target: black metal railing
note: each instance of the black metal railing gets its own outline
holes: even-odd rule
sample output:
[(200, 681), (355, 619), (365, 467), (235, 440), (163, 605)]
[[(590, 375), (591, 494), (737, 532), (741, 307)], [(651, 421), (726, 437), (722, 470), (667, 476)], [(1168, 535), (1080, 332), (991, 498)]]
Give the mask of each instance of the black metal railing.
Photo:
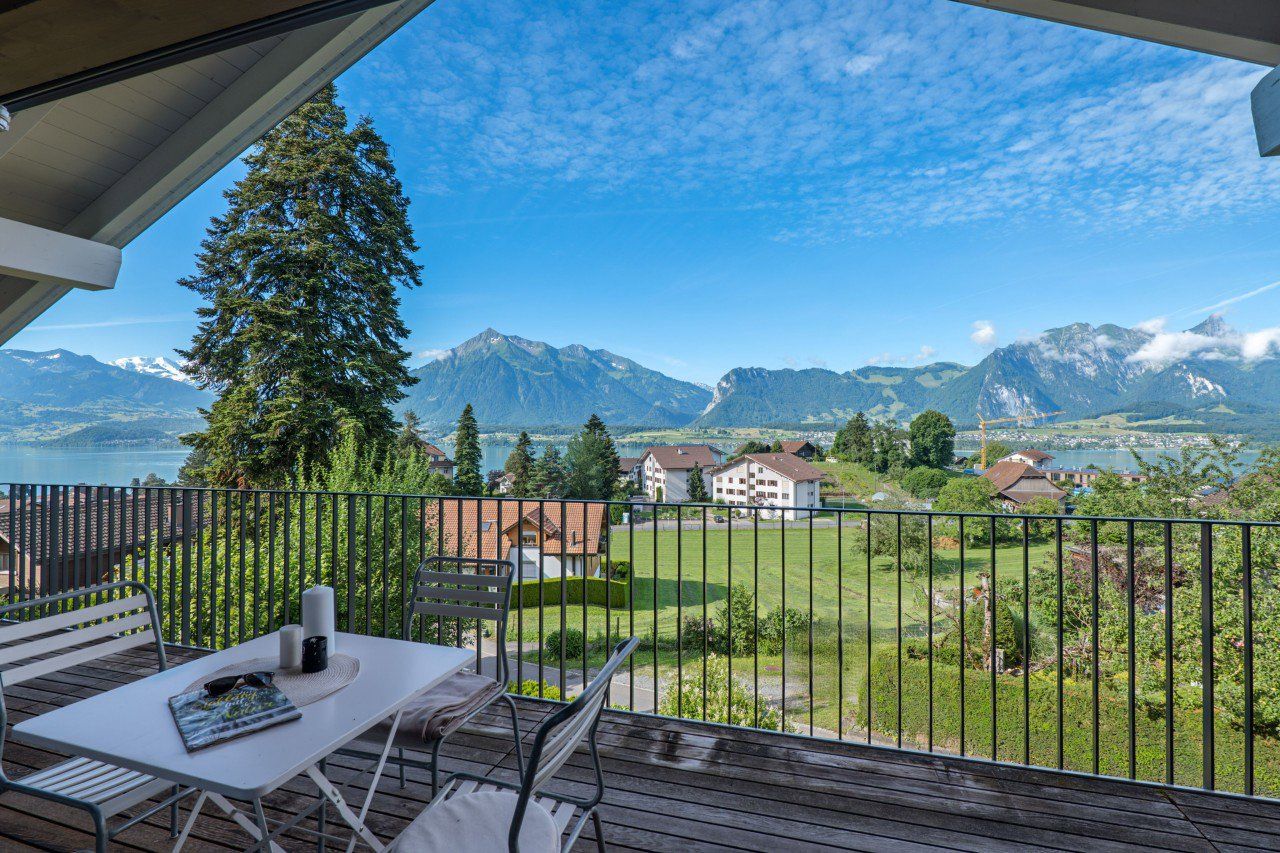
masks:
[[(299, 619), (301, 590), (319, 582), (335, 587), (340, 629), (397, 637), (414, 569), (425, 556), (440, 554), (511, 558), (520, 569), (508, 634), (517, 690), (554, 699), (579, 688), (620, 638), (636, 635), (642, 643), (613, 689), (614, 702), (630, 710), (1267, 797), (1280, 793), (1280, 629), (1280, 524), (1240, 520), (1064, 517), (832, 508), (778, 510), (767, 507), (345, 493), (16, 484), (0, 514), (0, 535), (10, 544), (8, 596), (21, 600), (115, 578), (144, 581), (155, 590), (168, 642), (205, 647), (230, 646)], [(494, 639), (479, 627), (458, 623), (447, 639), (475, 647), (478, 662), (493, 652)]]

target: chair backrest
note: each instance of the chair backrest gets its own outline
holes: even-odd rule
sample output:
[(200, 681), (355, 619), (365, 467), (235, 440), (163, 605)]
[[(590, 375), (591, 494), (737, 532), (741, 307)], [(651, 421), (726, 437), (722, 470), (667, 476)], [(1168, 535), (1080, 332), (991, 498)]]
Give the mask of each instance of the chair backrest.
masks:
[[(7, 713), (4, 701), (4, 688), (143, 645), (154, 644), (160, 670), (165, 669), (167, 664), (154, 597), (148, 587), (140, 583), (127, 581), (92, 586), (0, 607), (0, 753), (3, 749)], [(52, 614), (23, 619), (23, 615), (30, 612)]]
[(515, 850), (520, 828), (530, 797), (545, 789), (546, 785), (569, 759), (584, 739), (588, 742), (597, 782), (597, 794), (589, 801), (569, 800), (585, 807), (594, 807), (603, 796), (603, 778), (596, 745), (595, 734), (603, 708), (609, 697), (612, 678), (639, 645), (639, 638), (632, 637), (617, 644), (605, 665), (572, 703), (554, 713), (539, 727), (521, 782), (518, 804), (514, 814), (510, 837), (511, 849)]
[(416, 573), (409, 608), (406, 613), (403, 637), (411, 640), (414, 617), (436, 617), (441, 636), (446, 619), (477, 620), (496, 622), (498, 673), (498, 680), (505, 685), (509, 676), (509, 665), (506, 652), (506, 631), (510, 607), (511, 587), (514, 574), (514, 563), (509, 560), (487, 559), (453, 556), (432, 556), (423, 560)]

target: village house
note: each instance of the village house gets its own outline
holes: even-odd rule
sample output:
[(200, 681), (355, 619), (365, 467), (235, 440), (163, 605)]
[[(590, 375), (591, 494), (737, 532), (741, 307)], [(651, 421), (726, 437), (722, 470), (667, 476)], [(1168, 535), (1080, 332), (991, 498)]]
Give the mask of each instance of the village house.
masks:
[(1016, 510), (1033, 499), (1047, 497), (1061, 504), (1067, 499), (1066, 493), (1051, 482), (1045, 472), (1028, 463), (1002, 459), (988, 469), (981, 475), (992, 483), (999, 498), (1008, 509)]
[(765, 453), (744, 455), (712, 471), (713, 487), (712, 498), (730, 505), (770, 508), (760, 514), (764, 517), (781, 517), (791, 519), (808, 515), (795, 510), (806, 507), (819, 507), (821, 503), (820, 486), (824, 473), (792, 453)]
[(619, 457), (618, 474), (620, 480), (627, 480), (638, 485), (641, 479), (641, 457)]
[(1002, 458), (998, 462), (1009, 461), (1029, 465), (1034, 468), (1043, 470), (1054, 457), (1046, 452), (1035, 449), (1017, 451)]
[(782, 451), (799, 457), (807, 461), (811, 461), (818, 455), (818, 448), (813, 444), (806, 440), (790, 440), (780, 442)]
[(475, 558), (509, 560), (517, 565), (519, 580), (576, 576), (599, 576), (603, 541), (606, 531), (605, 506), (601, 504), (542, 502), (535, 500), (447, 499), (427, 508), (423, 524), (441, 538), (443, 553)]
[(1092, 486), (1099, 476), (1105, 473), (1112, 473), (1127, 482), (1134, 483), (1144, 482), (1147, 478), (1143, 475), (1126, 471), (1113, 471), (1107, 472), (1096, 468), (1082, 469), (1058, 469), (1045, 469), (1045, 473), (1054, 484), (1069, 484), (1077, 488), (1087, 488)]
[(440, 473), (450, 478), (454, 477), (455, 463), (440, 448), (428, 442), (422, 442), (422, 450), (430, 459), (429, 467), (431, 471)]
[(710, 495), (712, 484), (710, 470), (724, 462), (725, 454), (717, 448), (704, 444), (690, 445), (650, 446), (640, 458), (640, 485), (650, 499), (669, 503), (689, 501), (689, 474), (695, 465), (700, 467), (705, 488)]

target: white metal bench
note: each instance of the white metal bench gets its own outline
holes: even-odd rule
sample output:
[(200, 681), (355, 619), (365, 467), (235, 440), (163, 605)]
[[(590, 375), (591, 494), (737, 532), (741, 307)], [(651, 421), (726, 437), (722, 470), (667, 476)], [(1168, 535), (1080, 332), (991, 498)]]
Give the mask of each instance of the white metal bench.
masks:
[[(156, 650), (158, 670), (167, 667), (154, 598), (147, 586), (134, 582), (119, 582), (74, 590), (63, 594), (28, 600), (0, 608), (0, 759), (3, 753), (8, 721), (4, 692), (7, 688), (131, 649), (152, 644)], [(186, 794), (175, 783), (80, 756), (13, 780), (6, 775), (0, 764), (0, 794), (12, 791), (86, 810), (94, 823), (96, 852), (103, 853), (114, 836), (168, 807), (172, 832), (176, 835), (178, 801)], [(107, 821), (161, 795), (161, 802), (108, 830)]]

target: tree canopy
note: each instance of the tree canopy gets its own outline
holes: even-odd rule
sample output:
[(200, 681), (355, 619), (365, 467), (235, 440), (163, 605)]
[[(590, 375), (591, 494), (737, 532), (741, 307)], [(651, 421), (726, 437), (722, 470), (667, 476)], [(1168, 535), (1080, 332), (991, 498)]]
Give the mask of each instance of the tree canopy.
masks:
[(584, 425), (583, 429), (570, 440), (564, 460), (567, 471), (566, 497), (604, 500), (612, 497), (615, 483), (618, 478), (619, 457), (612, 439), (604, 423), (597, 415), (593, 414)]
[(911, 461), (914, 465), (940, 469), (951, 465), (954, 460), (954, 446), (956, 431), (952, 421), (944, 414), (935, 410), (926, 410), (914, 418), (909, 425), (910, 453)]
[(181, 352), (189, 375), (219, 396), (203, 414), (206, 428), (185, 436), (197, 466), (185, 471), (188, 480), (222, 486), (271, 486), (303, 477), (333, 449), (344, 426), (357, 427), (366, 442), (378, 446), (394, 438), (397, 423), (389, 408), (415, 380), (406, 367), (409, 354), (399, 343), (409, 333), (401, 318), (397, 288), (422, 284), (405, 199), (386, 144), (365, 116), (351, 126), (331, 84), (268, 132), (245, 158), (248, 173), (226, 192), (227, 211), (212, 219), (196, 259), (196, 273), (179, 281), (205, 301), (196, 311), (200, 321), (189, 348)]
[(457, 493), (464, 495), (482, 495), (484, 488), (484, 481), (481, 470), (481, 461), (482, 457), (477, 424), (471, 404), (467, 404), (459, 419), (455, 439), (455, 480)]

